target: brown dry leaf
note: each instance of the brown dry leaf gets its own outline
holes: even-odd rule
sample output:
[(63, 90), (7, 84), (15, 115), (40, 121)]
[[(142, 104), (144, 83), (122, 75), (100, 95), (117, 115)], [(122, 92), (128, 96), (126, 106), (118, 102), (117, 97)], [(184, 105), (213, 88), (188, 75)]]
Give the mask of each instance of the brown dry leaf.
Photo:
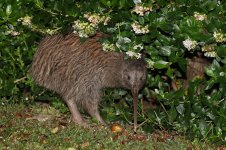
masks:
[(124, 140), (120, 143), (124, 145), (130, 142), (131, 141), (127, 139), (125, 140)]
[(64, 138), (64, 142), (68, 142), (72, 140), (69, 138)]
[(139, 141), (143, 141), (147, 140), (147, 136), (146, 136), (143, 134), (132, 134), (134, 135), (130, 135), (129, 138), (130, 140)]
[(226, 148), (224, 147), (218, 147), (217, 150), (225, 150)]
[(17, 112), (15, 116), (17, 117), (15, 118), (27, 118), (32, 117), (32, 115), (27, 113), (21, 113)]
[(15, 140), (19, 140), (26, 141), (27, 139), (31, 134), (32, 133), (22, 133), (18, 136), (20, 137), (15, 137), (14, 141)]
[(39, 141), (41, 144), (45, 144), (46, 143), (47, 135), (43, 134), (39, 135)]
[(188, 149), (186, 150), (193, 150), (191, 146), (190, 146), (186, 148)]
[(67, 127), (68, 123), (66, 122), (61, 121), (60, 120), (59, 125), (63, 127)]
[(160, 131), (152, 134), (155, 139), (159, 142), (165, 142), (167, 140), (171, 140), (175, 137), (174, 136), (165, 131)]
[(22, 114), (20, 113), (16, 113), (16, 118), (22, 118)]
[(20, 138), (25, 139), (23, 138), (27, 138), (32, 134), (28, 133), (25, 133), (21, 134)]
[(81, 148), (83, 149), (88, 147), (90, 144), (89, 142), (85, 142), (81, 144)]

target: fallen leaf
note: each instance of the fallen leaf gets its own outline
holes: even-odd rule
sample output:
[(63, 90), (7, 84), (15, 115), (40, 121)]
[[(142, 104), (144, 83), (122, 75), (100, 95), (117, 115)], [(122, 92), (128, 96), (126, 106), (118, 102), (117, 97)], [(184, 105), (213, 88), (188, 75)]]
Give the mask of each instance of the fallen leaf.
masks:
[(27, 118), (32, 117), (32, 115), (27, 113), (18, 113), (20, 112), (16, 113), (16, 118)]
[(121, 125), (117, 124), (112, 124), (111, 127), (111, 131), (114, 133), (119, 133), (123, 131), (123, 127)]
[(69, 138), (64, 138), (64, 142), (68, 142), (72, 140)]
[(217, 147), (217, 150), (225, 150), (225, 148), (223, 147)]
[(60, 128), (56, 127), (50, 131), (52, 132), (51, 133), (55, 134), (60, 130), (58, 129)]
[(16, 113), (16, 118), (22, 118), (22, 114), (20, 113)]
[(41, 144), (45, 144), (46, 143), (47, 135), (43, 134), (39, 135), (39, 141)]
[(68, 150), (77, 150), (75, 148), (71, 147), (71, 148), (66, 149)]
[(69, 124), (66, 122), (60, 121), (59, 124), (60, 125), (63, 127), (65, 127)]
[(90, 144), (89, 142), (85, 142), (81, 144), (81, 148), (83, 149), (88, 147)]
[(124, 145), (130, 142), (131, 141), (127, 139), (125, 140), (124, 140), (120, 143)]
[(190, 146), (186, 148), (188, 149), (186, 150), (192, 150), (192, 147)]

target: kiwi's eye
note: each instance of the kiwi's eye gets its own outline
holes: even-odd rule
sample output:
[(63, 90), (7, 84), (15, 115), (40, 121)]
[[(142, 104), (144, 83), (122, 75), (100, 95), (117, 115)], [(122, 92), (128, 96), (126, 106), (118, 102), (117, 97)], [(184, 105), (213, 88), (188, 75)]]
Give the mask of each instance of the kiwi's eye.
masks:
[(142, 76), (140, 79), (141, 80), (143, 80)]
[(130, 80), (130, 76), (127, 76), (127, 79)]

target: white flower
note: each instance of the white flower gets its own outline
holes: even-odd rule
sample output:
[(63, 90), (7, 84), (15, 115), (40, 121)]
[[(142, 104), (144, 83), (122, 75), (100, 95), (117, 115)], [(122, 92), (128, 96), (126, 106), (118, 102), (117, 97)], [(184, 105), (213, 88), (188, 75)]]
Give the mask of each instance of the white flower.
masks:
[(132, 51), (127, 51), (126, 54), (130, 57), (134, 57), (135, 53)]
[(55, 34), (57, 32), (55, 30), (47, 29), (46, 32), (47, 33), (51, 35)]
[(18, 21), (22, 21), (22, 24), (25, 25), (29, 26), (33, 23), (31, 23), (32, 17), (30, 16), (25, 16), (25, 17), (18, 19)]
[(85, 14), (84, 15), (84, 16), (89, 22), (94, 24), (95, 25), (99, 25), (97, 24), (103, 23), (104, 25), (108, 25), (107, 24), (110, 20), (111, 18), (109, 16), (105, 16), (98, 14), (100, 13), (95, 13), (91, 14), (90, 12)]
[(115, 45), (114, 44), (106, 43), (102, 43), (102, 47), (103, 51), (115, 51)]
[(19, 34), (21, 33), (14, 30), (10, 30), (6, 31), (7, 36), (8, 35), (15, 36), (21, 35)]
[(130, 26), (132, 26), (133, 30), (136, 34), (144, 34), (149, 33), (148, 25), (144, 26), (141, 26), (141, 25), (137, 23), (134, 23)]
[(197, 42), (192, 40), (188, 38), (189, 39), (187, 39), (184, 41), (183, 42), (184, 47), (188, 49), (188, 51), (192, 50), (193, 49), (197, 46), (198, 43)]
[(88, 18), (88, 21), (96, 25), (100, 23), (101, 21), (101, 16), (100, 18), (99, 14), (95, 14), (87, 13), (85, 14), (84, 15), (84, 16), (87, 20)]
[(208, 52), (213, 51), (215, 50), (213, 45), (204, 45), (201, 50), (204, 52)]
[(140, 53), (136, 53), (135, 57), (138, 59), (140, 59), (142, 55)]
[(127, 51), (126, 54), (127, 55), (132, 58), (135, 57), (133, 58), (140, 59), (141, 58), (141, 54), (140, 53), (136, 53), (132, 51)]
[(217, 55), (217, 53), (216, 53), (213, 45), (204, 45), (202, 48), (202, 52), (204, 52), (204, 56), (209, 57), (216, 57)]
[(207, 15), (205, 14), (201, 14), (197, 12), (195, 12), (194, 15), (195, 19), (201, 21), (206, 20), (207, 19)]
[(136, 45), (132, 48), (136, 49), (134, 50), (141, 49), (139, 50), (143, 49), (143, 45), (141, 44), (137, 44), (139, 45)]
[(74, 23), (72, 27), (73, 27), (74, 31), (74, 33), (78, 34), (80, 37), (88, 37), (95, 34), (95, 30), (96, 32), (97, 26), (95, 24), (86, 22), (83, 22), (79, 20), (75, 20), (77, 21), (74, 21)]
[(105, 16), (104, 22), (105, 27), (111, 19), (108, 15), (106, 18)]
[(150, 13), (148, 12), (152, 11), (152, 7), (146, 7), (139, 4), (138, 4), (134, 7), (133, 11), (137, 14), (141, 16), (144, 16), (145, 13)]
[(217, 53), (214, 51), (210, 51), (212, 52), (206, 52), (205, 51), (204, 56), (209, 57), (217, 57)]
[(224, 34), (220, 32), (214, 32), (213, 37), (215, 38), (216, 42), (226, 42), (226, 38)]

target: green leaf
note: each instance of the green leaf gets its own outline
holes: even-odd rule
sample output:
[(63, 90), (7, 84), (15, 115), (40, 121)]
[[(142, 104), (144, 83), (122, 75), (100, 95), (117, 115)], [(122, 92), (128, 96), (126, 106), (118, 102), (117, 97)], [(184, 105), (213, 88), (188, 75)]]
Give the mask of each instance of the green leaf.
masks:
[(183, 115), (185, 110), (184, 105), (185, 104), (179, 104), (176, 108), (177, 112), (181, 115)]
[(207, 80), (205, 90), (208, 90), (212, 88), (216, 82), (214, 79), (212, 79), (208, 81)]
[(215, 49), (217, 49), (217, 53), (219, 57), (223, 57), (224, 56), (225, 58), (226, 54), (226, 47), (224, 46), (219, 46)]
[(159, 54), (165, 56), (170, 56), (171, 54), (171, 47), (173, 46), (164, 46), (160, 48)]
[(174, 76), (173, 72), (173, 69), (169, 67), (166, 74), (167, 74), (167, 76), (171, 78), (172, 80)]
[(177, 116), (177, 112), (175, 108), (173, 106), (169, 111), (168, 116), (170, 124), (171, 123), (175, 120)]
[(205, 136), (208, 130), (208, 126), (206, 122), (204, 120), (200, 120), (199, 125), (199, 129), (202, 135)]
[(6, 15), (9, 16), (12, 12), (12, 6), (11, 5), (7, 5), (6, 10)]
[(168, 67), (171, 63), (161, 60), (157, 61), (154, 63), (154, 68), (159, 69), (163, 69)]
[(137, 18), (139, 19), (139, 23), (142, 25), (144, 25), (144, 18), (142, 17)]
[(36, 0), (35, 3), (38, 7), (42, 8), (43, 6), (43, 2), (39, 0)]
[(120, 0), (119, 3), (119, 7), (120, 5), (119, 9), (121, 9), (125, 6), (126, 2), (126, 0)]

